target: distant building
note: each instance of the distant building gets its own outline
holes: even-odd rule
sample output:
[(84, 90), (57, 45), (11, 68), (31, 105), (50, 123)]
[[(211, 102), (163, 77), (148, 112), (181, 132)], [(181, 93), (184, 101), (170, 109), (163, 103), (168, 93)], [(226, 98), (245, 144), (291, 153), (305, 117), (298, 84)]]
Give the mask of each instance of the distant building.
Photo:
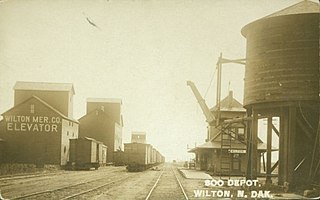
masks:
[(106, 112), (111, 119), (120, 125), (124, 124), (123, 123), (121, 108), (122, 104), (122, 100), (121, 99), (113, 98), (88, 98), (87, 101), (87, 113), (89, 113), (94, 110), (99, 109)]
[(17, 82), (15, 86), (15, 102), (14, 107), (2, 114), (3, 118), (0, 122), (0, 137), (3, 141), (5, 148), (5, 155), (2, 159), (6, 162), (23, 163), (34, 163), (40, 165), (49, 164), (64, 165), (67, 163), (69, 154), (69, 139), (77, 138), (78, 134), (79, 122), (72, 118), (72, 97), (74, 93), (72, 84), (52, 83)]
[(131, 139), (131, 143), (141, 143), (145, 144), (146, 142), (146, 133), (144, 132), (132, 132)]
[(112, 99), (98, 98), (94, 99), (90, 97), (87, 101), (87, 114), (79, 119), (80, 124), (80, 137), (89, 137), (102, 142), (107, 145), (108, 149), (107, 162), (113, 162), (113, 152), (119, 150), (123, 150), (122, 143), (122, 135), (123, 121), (121, 111), (122, 102), (121, 99)]

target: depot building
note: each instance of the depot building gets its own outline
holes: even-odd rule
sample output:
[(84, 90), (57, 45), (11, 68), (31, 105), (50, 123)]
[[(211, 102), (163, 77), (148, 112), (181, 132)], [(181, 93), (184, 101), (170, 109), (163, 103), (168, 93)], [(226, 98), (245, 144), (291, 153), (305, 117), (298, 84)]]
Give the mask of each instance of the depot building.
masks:
[(14, 106), (2, 114), (2, 119), (0, 122), (0, 135), (2, 148), (4, 152), (0, 158), (2, 163), (28, 163), (40, 165), (50, 164), (57, 165), (65, 165), (69, 158), (69, 139), (73, 139), (78, 138), (79, 122), (72, 118), (72, 98), (74, 91), (72, 84), (52, 83), (17, 82), (14, 88), (15, 92), (14, 102)]

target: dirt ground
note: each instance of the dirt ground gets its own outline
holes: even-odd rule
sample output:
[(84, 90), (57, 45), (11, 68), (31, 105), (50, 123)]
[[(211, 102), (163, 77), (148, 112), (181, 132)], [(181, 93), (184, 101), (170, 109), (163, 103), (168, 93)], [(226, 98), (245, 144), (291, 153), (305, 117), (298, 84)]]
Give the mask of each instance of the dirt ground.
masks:
[[(161, 166), (156, 170), (149, 169), (143, 172), (129, 172), (123, 167), (118, 167), (108, 166), (106, 167), (102, 167), (97, 170), (85, 171), (66, 171), (60, 170), (55, 172), (39, 174), (38, 173), (21, 176), (0, 177), (0, 189), (2, 197), (6, 199), (14, 199), (24, 195), (49, 190), (53, 191), (48, 194), (43, 196), (27, 197), (30, 199), (55, 199), (71, 195), (77, 191), (85, 191), (98, 185), (120, 179), (121, 180), (74, 198), (73, 199), (116, 200), (128, 200), (132, 199), (136, 200), (145, 199), (151, 189), (158, 178), (161, 172), (163, 166)], [(205, 186), (205, 180), (191, 179), (187, 179), (177, 172), (178, 177), (185, 190), (186, 193), (190, 200), (197, 199), (219, 199), (218, 197), (206, 196), (204, 195), (196, 197), (195, 192), (197, 190), (210, 190), (214, 191), (223, 190), (230, 190), (233, 192), (244, 189), (241, 187), (217, 187)], [(300, 199), (303, 197), (294, 194), (274, 193), (272, 199)], [(75, 186), (71, 189), (60, 190), (56, 192), (52, 190), (71, 186), (80, 183), (87, 183), (80, 186)], [(228, 197), (224, 199), (238, 199), (234, 197)], [(261, 196), (257, 199), (268, 199)], [(57, 192), (56, 196), (53, 195)]]

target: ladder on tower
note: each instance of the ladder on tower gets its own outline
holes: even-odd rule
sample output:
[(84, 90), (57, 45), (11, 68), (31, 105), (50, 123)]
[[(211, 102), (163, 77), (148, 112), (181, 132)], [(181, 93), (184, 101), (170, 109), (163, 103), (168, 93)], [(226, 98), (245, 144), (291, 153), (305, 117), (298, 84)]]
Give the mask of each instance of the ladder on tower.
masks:
[(230, 152), (231, 146), (231, 136), (229, 132), (230, 131), (227, 127), (223, 127), (222, 125), (221, 130), (221, 135), (220, 133), (221, 139), (220, 160), (220, 177), (222, 180), (224, 175), (224, 177), (226, 176), (230, 179), (232, 168), (231, 156)]

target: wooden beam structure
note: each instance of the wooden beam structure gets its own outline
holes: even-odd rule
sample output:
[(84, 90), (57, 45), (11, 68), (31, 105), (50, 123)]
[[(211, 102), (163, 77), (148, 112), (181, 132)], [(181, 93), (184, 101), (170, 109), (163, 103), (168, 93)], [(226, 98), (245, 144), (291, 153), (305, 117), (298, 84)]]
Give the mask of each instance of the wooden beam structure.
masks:
[(246, 178), (252, 180), (253, 180), (257, 179), (257, 175), (258, 169), (257, 170), (258, 165), (258, 161), (260, 162), (258, 155), (257, 143), (258, 141), (258, 114), (253, 108), (252, 111), (252, 117), (251, 126), (250, 135), (247, 145), (248, 143), (248, 153), (249, 153), (247, 170), (247, 174)]
[(288, 119), (287, 115), (288, 115), (287, 107), (282, 107), (280, 110), (280, 128), (279, 147), (279, 160), (278, 181), (279, 185), (283, 185), (285, 181), (286, 183), (287, 177), (287, 172), (286, 174), (287, 168), (287, 161), (288, 163), (287, 156), (288, 152), (286, 139), (288, 134)]
[[(252, 157), (251, 153), (252, 143), (251, 144), (252, 136), (252, 124), (253, 120), (247, 122), (247, 127), (246, 132), (247, 138), (246, 136), (247, 144), (246, 148), (247, 156), (247, 160), (246, 179), (249, 180), (251, 179), (251, 174), (252, 172), (251, 167)], [(247, 109), (247, 116), (250, 117), (252, 116), (252, 111), (251, 109)]]
[(271, 172), (273, 172), (276, 168), (277, 166), (278, 168), (279, 163), (279, 159), (271, 168)]
[(220, 56), (217, 63), (217, 90), (216, 101), (217, 111), (217, 115), (216, 126), (219, 126), (220, 124), (220, 114), (221, 116), (220, 109), (221, 93), (221, 81), (222, 77), (221, 79), (222, 73), (222, 62), (221, 64), (222, 57), (222, 53), (220, 53)]
[(297, 117), (296, 119), (297, 114), (296, 107), (292, 106), (290, 107), (289, 108), (289, 128), (287, 136), (287, 145), (288, 149), (287, 154), (287, 172), (286, 170), (287, 178), (287, 182), (288, 182), (292, 185), (290, 186), (294, 186), (294, 169), (296, 164), (295, 163), (295, 150), (296, 152), (295, 143), (296, 131)]
[(272, 124), (272, 130), (277, 134), (278, 138), (280, 134), (278, 129)]
[(271, 178), (271, 162), (272, 140), (272, 125), (273, 127), (272, 121), (272, 117), (268, 117), (267, 126), (267, 165), (266, 178), (266, 182), (267, 184), (271, 184), (272, 183)]

